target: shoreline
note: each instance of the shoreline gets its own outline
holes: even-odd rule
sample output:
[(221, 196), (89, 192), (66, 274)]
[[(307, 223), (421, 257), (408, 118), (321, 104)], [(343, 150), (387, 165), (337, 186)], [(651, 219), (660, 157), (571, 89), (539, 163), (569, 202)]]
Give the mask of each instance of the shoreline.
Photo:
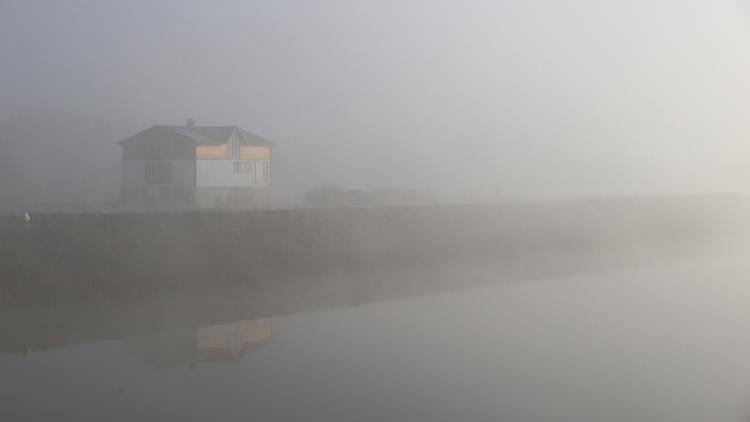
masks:
[(746, 250), (750, 244), (750, 201), (735, 197), (679, 197), (633, 201), (623, 199), (551, 203), (409, 208), (281, 210), (222, 213), (199, 213), (124, 215), (34, 216), (30, 227), (14, 219), (0, 219), (0, 275), (0, 334), (4, 339), (2, 351), (15, 352), (148, 333), (158, 329), (174, 329), (241, 319), (253, 319), (503, 284), (629, 269)]

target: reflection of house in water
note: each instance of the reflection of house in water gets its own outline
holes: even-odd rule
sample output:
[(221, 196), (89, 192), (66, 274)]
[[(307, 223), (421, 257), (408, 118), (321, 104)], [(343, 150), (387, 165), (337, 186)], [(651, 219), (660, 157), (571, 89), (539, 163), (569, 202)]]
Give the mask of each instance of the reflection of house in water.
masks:
[(192, 365), (200, 361), (237, 361), (241, 359), (246, 351), (261, 345), (271, 339), (271, 326), (268, 320), (263, 319), (252, 321), (240, 321), (204, 327), (191, 331), (177, 332), (127, 339), (123, 347), (128, 353), (153, 366), (159, 367), (186, 364)]
[(198, 360), (237, 360), (241, 358), (245, 351), (264, 343), (270, 339), (271, 335), (270, 324), (265, 320), (258, 320), (254, 321), (238, 321), (226, 324), (221, 324), (199, 329), (197, 335), (197, 348)]

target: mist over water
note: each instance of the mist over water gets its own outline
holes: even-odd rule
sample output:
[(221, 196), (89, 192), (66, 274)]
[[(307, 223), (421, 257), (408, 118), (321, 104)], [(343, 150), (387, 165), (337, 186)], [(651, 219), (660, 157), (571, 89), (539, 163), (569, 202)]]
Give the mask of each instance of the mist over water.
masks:
[[(13, 420), (42, 420), (68, 417), (119, 420), (170, 418), (199, 421), (219, 414), (228, 418), (258, 418), (264, 420), (325, 420), (345, 418), (360, 420), (514, 420), (592, 421), (633, 419), (645, 421), (746, 421), (750, 403), (748, 344), (744, 328), (750, 319), (745, 305), (747, 256), (743, 255), (681, 263), (663, 267), (570, 277), (378, 303), (248, 321), (217, 324), (128, 338), (0, 357), (1, 372), (16, 382), (2, 384), (3, 412)], [(242, 350), (238, 358), (230, 354), (233, 340)], [(44, 396), (44, 407), (35, 403)], [(64, 380), (77, 379), (71, 386)]]

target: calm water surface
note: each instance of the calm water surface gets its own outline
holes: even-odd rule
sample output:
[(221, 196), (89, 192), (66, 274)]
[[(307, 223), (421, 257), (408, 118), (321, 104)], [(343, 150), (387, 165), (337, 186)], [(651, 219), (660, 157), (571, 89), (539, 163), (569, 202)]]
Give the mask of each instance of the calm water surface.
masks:
[(235, 321), (192, 329), (18, 354), (0, 355), (0, 419), (11, 421), (165, 421), (251, 420), (274, 421), (593, 421), (750, 421), (750, 255), (718, 258), (622, 272), (553, 279), (492, 287), (251, 321)]

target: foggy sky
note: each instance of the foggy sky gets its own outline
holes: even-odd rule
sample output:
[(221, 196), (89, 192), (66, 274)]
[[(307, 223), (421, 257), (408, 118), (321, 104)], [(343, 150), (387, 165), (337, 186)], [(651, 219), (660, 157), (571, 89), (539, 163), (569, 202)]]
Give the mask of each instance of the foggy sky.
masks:
[[(153, 124), (184, 124), (186, 117), (195, 117), (200, 125), (237, 125), (277, 142), (274, 174), (278, 188), (293, 195), (323, 184), (349, 188), (387, 187), (425, 189), (447, 194), (518, 193), (577, 194), (732, 191), (750, 194), (750, 19), (744, 4), (736, 0), (530, 1), (169, 1), (0, 1), (0, 152), (4, 189), (11, 183), (34, 190), (39, 198), (78, 187), (77, 198), (118, 189), (121, 174), (117, 142)], [(33, 161), (49, 163), (49, 170), (31, 173), (27, 170)], [(11, 176), (7, 160), (11, 153), (16, 167)], [(87, 154), (72, 152), (87, 146)]]

